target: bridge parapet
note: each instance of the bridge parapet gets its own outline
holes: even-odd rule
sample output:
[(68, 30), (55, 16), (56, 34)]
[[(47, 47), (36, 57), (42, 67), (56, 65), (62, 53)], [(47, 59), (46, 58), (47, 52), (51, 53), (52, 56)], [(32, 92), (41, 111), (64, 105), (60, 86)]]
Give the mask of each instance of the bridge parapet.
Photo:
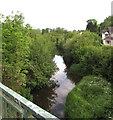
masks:
[(43, 119), (59, 120), (58, 118), (41, 108), (25, 98), (20, 95), (12, 90), (1, 83), (0, 84), (0, 117), (3, 118), (28, 118)]

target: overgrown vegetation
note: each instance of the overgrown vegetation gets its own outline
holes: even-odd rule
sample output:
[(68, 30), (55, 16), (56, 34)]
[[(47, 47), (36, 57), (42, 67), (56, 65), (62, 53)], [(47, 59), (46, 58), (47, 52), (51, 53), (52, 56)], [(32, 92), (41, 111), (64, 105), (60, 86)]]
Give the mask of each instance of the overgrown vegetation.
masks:
[(87, 21), (86, 31), (73, 31), (73, 32), (65, 30), (61, 28), (52, 29), (48, 28), (40, 30), (41, 29), (33, 29), (29, 24), (25, 25), (23, 15), (19, 13), (15, 15), (7, 16), (5, 17), (1, 15), (2, 19), (2, 57), (3, 55), (2, 62), (2, 73), (3, 83), (22, 95), (27, 98), (32, 100), (32, 97), (30, 93), (35, 87), (42, 88), (48, 85), (53, 84), (48, 80), (55, 71), (56, 67), (53, 61), (53, 56), (57, 53), (57, 49), (59, 50), (60, 54), (62, 54), (65, 62), (70, 73), (71, 73), (75, 76), (77, 75), (83, 78), (75, 88), (69, 94), (67, 98), (65, 110), (66, 115), (71, 118), (105, 118), (112, 117), (110, 109), (111, 107), (111, 85), (113, 81), (113, 46), (105, 46), (102, 44), (102, 40), (100, 36), (102, 30), (107, 28), (113, 25), (111, 19), (112, 21), (113, 16), (110, 16), (104, 20), (104, 22), (98, 25), (96, 19), (91, 19)]
[(65, 109), (65, 113), (67, 118), (74, 118), (78, 119), (83, 118), (87, 120), (88, 119), (106, 119), (113, 117), (112, 113), (111, 112), (111, 107), (109, 106), (112, 106), (111, 95), (111, 84), (104, 79), (100, 77), (94, 76), (85, 76), (81, 81), (69, 94), (67, 98), (66, 106)]
[(53, 62), (53, 58), (56, 50), (55, 43), (50, 40), (50, 35), (42, 35), (42, 33), (38, 30), (34, 30), (27, 24), (26, 26), (24, 23), (24, 18), (22, 14), (18, 13), (16, 15), (6, 16), (7, 17), (2, 16), (3, 20), (1, 23), (2, 23), (2, 51), (3, 49), (2, 55), (3, 57), (2, 62), (3, 70), (2, 75), (3, 83), (10, 87), (14, 90), (21, 94), (29, 99), (33, 99), (30, 96), (30, 90), (36, 88), (34, 87), (38, 87), (40, 88), (50, 84), (49, 79), (52, 74), (55, 70), (55, 65)]
[[(108, 119), (109, 117), (113, 117), (111, 112), (113, 112), (112, 109), (112, 104), (111, 103), (112, 99), (111, 86), (108, 87), (108, 84), (112, 84), (113, 80), (113, 75), (112, 77), (113, 71), (113, 46), (106, 46), (102, 44), (101, 43), (101, 39), (98, 34), (98, 31), (93, 31), (93, 27), (89, 25), (90, 26), (86, 28), (90, 30), (91, 31), (85, 31), (81, 34), (76, 33), (73, 37), (69, 39), (64, 43), (62, 47), (64, 52), (63, 53), (64, 59), (66, 63), (68, 66), (69, 71), (74, 75), (78, 75), (82, 78), (83, 78), (70, 94), (68, 95), (66, 103), (65, 112), (68, 118), (97, 118)], [(110, 26), (112, 22), (109, 20), (113, 17), (109, 17), (99, 26), (103, 26), (103, 30)], [(109, 93), (103, 90), (105, 89), (109, 89)], [(96, 26), (96, 22), (95, 21), (95, 24), (91, 24)], [(88, 75), (91, 75), (88, 77), (84, 77)], [(95, 84), (90, 84), (92, 82)], [(111, 109), (106, 109), (106, 107)], [(109, 22), (107, 25), (107, 21)], [(102, 102), (103, 104), (100, 103)]]

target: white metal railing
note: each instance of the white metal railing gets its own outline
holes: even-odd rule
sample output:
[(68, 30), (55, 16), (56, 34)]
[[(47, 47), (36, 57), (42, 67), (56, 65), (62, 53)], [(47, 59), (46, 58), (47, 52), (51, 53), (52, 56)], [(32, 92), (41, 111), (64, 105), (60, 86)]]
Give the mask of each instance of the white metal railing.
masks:
[(52, 119), (56, 120), (60, 120), (58, 118), (41, 108), (25, 98), (20, 95), (12, 90), (1, 83), (0, 84), (0, 118), (25, 118), (23, 119), (27, 118), (44, 119), (48, 119), (50, 118), (52, 120)]

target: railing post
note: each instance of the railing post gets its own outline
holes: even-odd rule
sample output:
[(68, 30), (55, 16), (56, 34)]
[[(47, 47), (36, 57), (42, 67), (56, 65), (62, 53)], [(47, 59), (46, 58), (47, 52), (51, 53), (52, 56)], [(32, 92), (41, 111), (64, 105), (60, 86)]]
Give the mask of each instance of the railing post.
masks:
[(0, 84), (0, 90), (2, 90), (2, 94), (0, 94), (0, 98), (2, 98), (2, 103), (1, 101), (2, 105), (1, 103), (3, 109), (2, 109), (1, 113), (3, 113), (5, 114), (1, 116), (4, 116), (1, 118), (15, 118), (13, 117), (20, 119), (18, 118), (23, 119), (31, 118), (46, 119), (51, 118), (51, 120), (59, 120), (59, 119), (48, 112), (44, 110), (30, 101), (18, 94), (12, 90), (1, 83)]

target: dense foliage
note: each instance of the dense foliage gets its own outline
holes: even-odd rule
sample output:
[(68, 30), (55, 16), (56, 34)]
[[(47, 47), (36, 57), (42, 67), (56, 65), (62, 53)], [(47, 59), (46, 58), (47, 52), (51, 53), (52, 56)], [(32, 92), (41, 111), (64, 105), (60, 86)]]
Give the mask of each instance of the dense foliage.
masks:
[(106, 17), (106, 18), (102, 23), (98, 24), (97, 25), (97, 20), (95, 19), (91, 19), (87, 20), (87, 23), (86, 30), (89, 30), (90, 32), (94, 32), (98, 34), (100, 37), (103, 29), (104, 30), (108, 29), (108, 27), (113, 26), (113, 16), (108, 16), (110, 17)]
[(90, 19), (86, 21), (88, 22), (87, 23), (86, 30), (89, 30), (91, 32), (98, 32), (99, 28), (97, 24), (97, 21), (94, 19)]
[(80, 73), (81, 76), (90, 75), (99, 75), (104, 77), (109, 81), (113, 80), (113, 75), (112, 77), (113, 71), (113, 60), (112, 62), (113, 58), (113, 47), (101, 46), (102, 47), (90, 46), (84, 46), (86, 47), (82, 47), (79, 51), (79, 62), (77, 63), (73, 63), (70, 68), (70, 69), (73, 74), (76, 73)]
[[(63, 52), (65, 61), (69, 67), (71, 65), (74, 63), (78, 63), (80, 60), (79, 61), (80, 56), (81, 56), (79, 52), (80, 52), (82, 47), (89, 46), (100, 46), (100, 41), (101, 39), (97, 34), (89, 32), (90, 31), (86, 31), (81, 34), (77, 33), (76, 32), (74, 36), (66, 41), (63, 46), (64, 50), (64, 54)], [(86, 52), (84, 51), (83, 51), (84, 53)]]
[(88, 32), (90, 31), (86, 31), (81, 34), (75, 33), (74, 36), (66, 41), (65, 42), (62, 47), (63, 47), (64, 50), (63, 54), (66, 65), (67, 63), (68, 68), (73, 75), (78, 74), (82, 77), (86, 75), (99, 75), (104, 77), (109, 81), (113, 80), (112, 74), (113, 74), (113, 55), (113, 47), (107, 46), (102, 45), (100, 41), (101, 41), (101, 39), (96, 33)]
[[(102, 86), (103, 88), (103, 82), (107, 83), (106, 84), (105, 86), (107, 86), (107, 84), (112, 84), (113, 80), (113, 46), (106, 46), (101, 43), (101, 37), (99, 37), (98, 32), (92, 30), (96, 28), (95, 26), (95, 28), (89, 25), (86, 27), (91, 31), (86, 31), (79, 33), (75, 32), (73, 36), (65, 41), (64, 42), (62, 46), (64, 59), (66, 64), (67, 64), (69, 72), (75, 76), (74, 78), (76, 78), (78, 75), (80, 79), (81, 78), (85, 76), (90, 75), (90, 76), (85, 78), (84, 77), (82, 81), (79, 81), (80, 85), (78, 84), (75, 88), (69, 95), (69, 97), (67, 97), (66, 108), (65, 106), (66, 111), (65, 112), (68, 117), (73, 118), (98, 118), (96, 117), (102, 118), (106, 118), (106, 114), (107, 114), (105, 109), (103, 108), (107, 107), (103, 105), (99, 106), (99, 103), (94, 102), (96, 103), (93, 104), (97, 106), (93, 106), (92, 104), (93, 99), (95, 101), (97, 100), (96, 96), (98, 96), (98, 94), (93, 94), (93, 90), (100, 92), (101, 92), (101, 87), (99, 90), (98, 88)], [(109, 104), (111, 103), (111, 100), (112, 94), (108, 94), (108, 97), (102, 90), (102, 98), (98, 99), (100, 103), (102, 99), (103, 104), (106, 103), (107, 96), (108, 98), (107, 108), (108, 106), (110, 109), (113, 104)], [(89, 90), (88, 85), (91, 81), (95, 81), (96, 82), (95, 85), (91, 84), (91, 87), (94, 89), (90, 89), (90, 93)], [(90, 95), (90, 100), (92, 100), (87, 102), (92, 102), (90, 106), (89, 103), (87, 103), (85, 99), (86, 99), (88, 94)], [(83, 94), (79, 93), (76, 89), (81, 89), (82, 92), (83, 90)], [(112, 22), (110, 20), (110, 24), (105, 27), (109, 27), (110, 26)], [(105, 22), (100, 25), (104, 25), (108, 24)], [(92, 19), (91, 19), (88, 24), (92, 23)], [(107, 111), (109, 113), (112, 111), (109, 109)], [(101, 82), (96, 81), (98, 80), (102, 80)], [(96, 75), (94, 76), (96, 77), (92, 77), (91, 75)], [(109, 90), (111, 90), (111, 88), (109, 85)], [(91, 108), (91, 111), (87, 110)], [(108, 117), (110, 115), (107, 115), (107, 119)], [(103, 116), (100, 114), (104, 114)], [(97, 77), (95, 76), (99, 76), (100, 77)], [(75, 106), (72, 105), (75, 104)], [(98, 110), (95, 109), (97, 108)], [(81, 85), (82, 83), (82, 87)], [(104, 113), (105, 111), (105, 115)]]
[(105, 21), (101, 23), (100, 26), (100, 30), (104, 30), (111, 26), (113, 26), (113, 16), (110, 16), (108, 17), (104, 20)]
[[(32, 37), (32, 43), (30, 47), (30, 69), (29, 67), (28, 72), (29, 70), (27, 78), (28, 82), (29, 85), (33, 87), (35, 87), (36, 86), (40, 88), (47, 85), (48, 84), (50, 84), (48, 80), (51, 76), (55, 70), (55, 66), (52, 60), (54, 56), (55, 52), (55, 46), (54, 42), (51, 42), (50, 39), (49, 35), (47, 35), (35, 34), (35, 37)], [(30, 36), (31, 36), (33, 31), (31, 29), (30, 32)]]
[(100, 77), (92, 76), (85, 76), (81, 81), (68, 95), (65, 110), (65, 112), (68, 118), (77, 118), (92, 119), (108, 119), (112, 116), (113, 117), (110, 106), (112, 106), (111, 95), (111, 84), (109, 83), (104, 79)]
[(25, 25), (23, 15), (19, 13), (15, 14), (17, 15), (5, 16), (7, 17), (1, 16), (3, 20), (0, 23), (2, 23), (2, 66), (2, 73), (3, 83), (22, 95), (29, 99), (32, 99), (30, 92), (32, 88), (33, 89), (37, 87), (40, 88), (52, 84), (49, 80), (54, 71), (55, 71), (56, 67), (53, 61), (53, 58), (57, 51), (56, 48), (60, 51), (58, 52), (63, 55), (65, 62), (70, 73), (72, 73), (74, 76), (79, 75), (80, 77), (84, 77), (80, 82), (72, 91), (68, 96), (67, 99), (65, 111), (67, 116), (73, 118), (95, 118), (100, 117), (98, 118), (103, 118), (111, 116), (110, 110), (106, 108), (111, 107), (110, 101), (111, 95), (111, 91), (110, 86), (113, 81), (113, 47), (109, 46), (105, 46), (101, 44), (102, 39), (99, 36), (99, 31), (107, 28), (112, 25), (111, 19), (112, 21), (113, 16), (106, 18), (104, 22), (97, 26), (97, 22), (94, 18), (87, 21), (87, 31), (73, 31), (73, 32), (65, 30), (61, 28), (52, 29), (48, 28), (40, 30), (41, 29), (32, 29), (29, 24)]
[(7, 16), (3, 22), (2, 23), (2, 50), (3, 48), (2, 57), (3, 55), (2, 64), (3, 69), (2, 78), (4, 83), (8, 83), (6, 84), (9, 85), (15, 90), (19, 90), (20, 88), (18, 87), (22, 86), (25, 86), (26, 82), (26, 76), (25, 72), (27, 72), (26, 70), (29, 64), (29, 59), (28, 58), (30, 53), (30, 49), (29, 46), (31, 42), (30, 38), (28, 34), (29, 34), (27, 26), (24, 27), (23, 24), (24, 23), (23, 20), (24, 19), (22, 15), (23, 14), (18, 14), (20, 15), (11, 16)]
[(3, 55), (2, 53), (3, 58), (2, 62), (3, 66), (2, 79), (3, 77), (3, 83), (10, 87), (14, 90), (26, 97), (30, 99), (30, 90), (36, 87), (40, 88), (49, 84), (50, 84), (49, 79), (52, 74), (55, 70), (55, 66), (53, 62), (53, 58), (56, 50), (55, 46), (55, 42), (53, 42), (49, 39), (51, 35), (42, 35), (40, 31), (41, 30), (35, 30), (30, 27), (30, 25), (25, 25), (24, 22), (24, 18), (22, 14), (18, 13), (14, 15), (4, 17), (2, 16), (3, 19), (1, 23), (2, 23), (2, 43)]

